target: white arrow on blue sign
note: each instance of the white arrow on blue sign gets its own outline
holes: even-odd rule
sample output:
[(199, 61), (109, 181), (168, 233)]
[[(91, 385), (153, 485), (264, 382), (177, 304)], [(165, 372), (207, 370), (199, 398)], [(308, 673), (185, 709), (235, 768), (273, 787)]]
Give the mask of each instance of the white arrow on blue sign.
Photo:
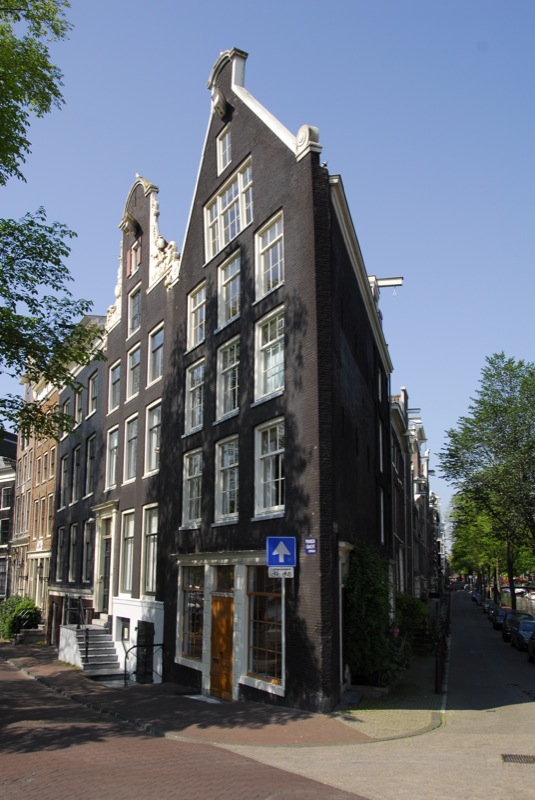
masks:
[(280, 536), (278, 537), (266, 537), (266, 545), (267, 567), (296, 567), (296, 537), (288, 537)]

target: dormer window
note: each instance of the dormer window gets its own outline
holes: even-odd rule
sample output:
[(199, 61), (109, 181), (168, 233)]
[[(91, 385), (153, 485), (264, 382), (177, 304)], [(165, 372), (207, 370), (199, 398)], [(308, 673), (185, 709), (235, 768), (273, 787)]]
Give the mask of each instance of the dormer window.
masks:
[(128, 250), (126, 256), (127, 256), (126, 265), (126, 276), (129, 277), (137, 272), (141, 263), (142, 251), (142, 238), (140, 235)]

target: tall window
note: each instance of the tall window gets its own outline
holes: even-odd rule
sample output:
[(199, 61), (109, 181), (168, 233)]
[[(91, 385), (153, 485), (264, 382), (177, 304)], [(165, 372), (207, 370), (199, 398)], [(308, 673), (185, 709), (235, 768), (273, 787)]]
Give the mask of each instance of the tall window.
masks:
[(42, 459), (38, 458), (36, 462), (36, 475), (35, 484), (38, 485), (41, 483), (42, 477)]
[(191, 349), (204, 341), (206, 333), (206, 284), (203, 284), (188, 296), (188, 348)]
[[(61, 407), (61, 411), (65, 418), (61, 424), (61, 437), (63, 438), (67, 436), (69, 428), (69, 422), (67, 418), (71, 416), (71, 402), (70, 398), (62, 403)], [(26, 456), (25, 458), (25, 465), (26, 463)]]
[(253, 676), (276, 683), (282, 683), (282, 605), (281, 580), (268, 578), (267, 567), (248, 567), (249, 636), (248, 641), (248, 673)]
[(83, 544), (82, 565), (82, 582), (90, 582), (92, 578), (94, 557), (94, 523), (87, 520), (84, 524)]
[(163, 358), (164, 336), (164, 329), (163, 326), (149, 335), (149, 370), (148, 379), (149, 383), (152, 383), (163, 375)]
[(281, 512), (284, 508), (285, 494), (284, 449), (285, 445), (284, 426), (283, 420), (275, 420), (261, 427), (256, 430), (256, 467), (255, 482), (256, 514), (261, 514)]
[(273, 290), (283, 283), (284, 279), (283, 227), (283, 219), (281, 214), (267, 225), (257, 234), (256, 243), (257, 298), (261, 297)]
[(280, 308), (258, 323), (256, 339), (257, 343), (256, 364), (256, 395), (257, 399), (282, 390), (284, 386), (284, 309)]
[(10, 533), (10, 521), (8, 518), (0, 520), (0, 545), (6, 545), (9, 543)]
[(123, 513), (122, 524), (122, 541), (121, 564), (121, 591), (127, 593), (132, 592), (133, 564), (134, 538), (134, 512)]
[(160, 442), (161, 420), (161, 404), (159, 403), (147, 409), (146, 442), (146, 461), (145, 468), (148, 473), (154, 472), (159, 469), (160, 463)]
[(140, 370), (141, 350), (139, 345), (129, 352), (128, 357), (128, 370), (127, 393), (127, 399), (128, 399), (139, 393), (140, 385)]
[(129, 323), (128, 330), (130, 335), (140, 328), (141, 322), (141, 288), (137, 287), (129, 296)]
[(214, 256), (240, 233), (253, 219), (252, 180), (252, 166), (249, 160), (223, 187), (219, 192), (205, 207), (205, 229), (207, 261)]
[(60, 507), (65, 507), (68, 502), (68, 456), (62, 456), (60, 463), (60, 476), (59, 495)]
[(74, 416), (75, 424), (79, 424), (82, 420), (83, 416), (82, 395), (82, 392), (83, 391), (79, 390), (75, 392), (74, 399)]
[(237, 518), (239, 507), (239, 441), (237, 436), (217, 444), (216, 481), (216, 518), (220, 521)]
[(77, 525), (73, 523), (70, 527), (69, 554), (68, 579), (69, 582), (74, 582), (76, 578), (76, 564), (77, 542)]
[(1, 493), (1, 508), (6, 509), (10, 508), (12, 503), (12, 487), (3, 487)]
[(109, 387), (108, 410), (112, 411), (118, 407), (120, 403), (120, 390), (121, 368), (121, 363), (118, 362), (111, 367), (110, 366), (109, 375)]
[(126, 422), (125, 435), (125, 462), (124, 481), (132, 480), (136, 477), (137, 461), (137, 448), (138, 426), (138, 420), (136, 416)]
[(117, 485), (117, 480), (118, 450), (119, 432), (118, 428), (108, 431), (107, 442), (106, 477), (106, 488), (111, 488)]
[(53, 519), (53, 510), (54, 498), (53, 494), (49, 494), (47, 500), (47, 520), (46, 535), (47, 537), (51, 536)]
[(200, 660), (202, 656), (204, 597), (204, 566), (191, 566), (182, 568), (182, 579), (183, 617), (181, 650), (183, 656)]
[(204, 359), (187, 369), (186, 376), (186, 408), (185, 431), (190, 432), (203, 426), (204, 396), (204, 386), (205, 364)]
[(58, 527), (57, 544), (55, 568), (55, 577), (56, 581), (63, 581), (63, 568), (65, 556), (65, 527)]
[(240, 255), (238, 253), (220, 267), (218, 271), (219, 281), (219, 325), (223, 326), (240, 315)]
[(81, 447), (79, 446), (74, 449), (73, 454), (72, 477), (72, 483), (71, 502), (75, 502), (79, 500), (80, 495), (81, 477)]
[(94, 490), (95, 474), (96, 443), (96, 435), (93, 435), (87, 439), (86, 446), (86, 462), (85, 485), (84, 495), (88, 495), (92, 494)]
[(50, 478), (54, 477), (55, 473), (56, 455), (56, 449), (57, 448), (53, 447), (50, 452), (50, 467), (49, 478)]
[(226, 127), (218, 137), (217, 142), (217, 151), (218, 173), (220, 175), (230, 163), (232, 158), (231, 137), (231, 132), (230, 127)]
[(46, 514), (46, 497), (42, 497), (40, 501), (40, 518), (39, 533), (39, 537), (42, 538), (45, 536), (46, 526), (47, 521)]
[(237, 411), (239, 407), (239, 369), (240, 347), (239, 339), (235, 339), (222, 346), (218, 352), (217, 397), (217, 412), (219, 418)]
[(157, 548), (158, 516), (158, 508), (155, 506), (144, 509), (143, 527), (144, 535), (144, 552), (143, 575), (143, 594), (156, 594)]
[(129, 277), (137, 272), (141, 263), (142, 251), (142, 238), (140, 235), (126, 252), (126, 276)]
[(201, 506), (202, 476), (203, 462), (201, 449), (186, 454), (184, 457), (184, 484), (183, 507), (183, 521), (185, 525), (189, 525), (200, 522), (201, 518)]
[(49, 455), (48, 453), (44, 453), (43, 458), (43, 471), (42, 478), (43, 482), (46, 482), (48, 478), (48, 473)]
[(95, 412), (97, 408), (98, 384), (98, 375), (95, 371), (90, 377), (88, 383), (88, 414), (91, 414)]

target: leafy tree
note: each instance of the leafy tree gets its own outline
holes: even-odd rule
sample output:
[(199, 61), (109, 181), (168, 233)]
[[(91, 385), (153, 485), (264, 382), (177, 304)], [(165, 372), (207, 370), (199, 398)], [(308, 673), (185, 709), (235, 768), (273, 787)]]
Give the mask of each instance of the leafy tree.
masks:
[[(81, 324), (80, 318), (88, 314), (92, 305), (89, 301), (73, 299), (65, 284), (72, 279), (64, 262), (70, 251), (68, 243), (75, 234), (59, 222), (47, 224), (45, 211), (41, 207), (35, 214), (28, 213), (20, 220), (0, 219), (0, 372), (12, 377), (22, 377), (32, 383), (42, 380), (57, 388), (74, 384), (71, 369), (74, 364), (84, 365), (95, 358), (103, 358), (99, 346), (99, 330), (92, 324)], [(0, 185), (5, 185), (10, 177), (25, 179), (20, 169), (30, 151), (28, 132), (32, 113), (39, 118), (64, 102), (61, 93), (61, 72), (51, 61), (46, 41), (65, 39), (70, 27), (63, 10), (71, 5), (67, 0), (0, 0)], [(58, 426), (67, 422), (61, 414), (35, 399), (27, 403), (17, 396), (10, 394), (0, 399), (0, 433), (8, 425), (19, 429), (22, 433), (43, 436), (57, 435)]]
[(10, 177), (24, 179), (20, 168), (30, 151), (28, 132), (31, 114), (40, 118), (63, 103), (61, 73), (57, 66), (51, 63), (46, 40), (60, 40), (65, 38), (71, 26), (64, 16), (64, 9), (71, 6), (68, 0), (0, 0), (0, 81), (1, 91), (0, 114), (0, 185), (4, 185)]
[(505, 357), (502, 352), (487, 358), (475, 399), (471, 401), (468, 414), (460, 418), (456, 427), (447, 431), (447, 441), (439, 456), (441, 472), (462, 494), (464, 501), (464, 513), (469, 507), (472, 521), (483, 514), (495, 536), (505, 547), (509, 573), (514, 572), (514, 556), (528, 541), (535, 548), (535, 414), (535, 365)]

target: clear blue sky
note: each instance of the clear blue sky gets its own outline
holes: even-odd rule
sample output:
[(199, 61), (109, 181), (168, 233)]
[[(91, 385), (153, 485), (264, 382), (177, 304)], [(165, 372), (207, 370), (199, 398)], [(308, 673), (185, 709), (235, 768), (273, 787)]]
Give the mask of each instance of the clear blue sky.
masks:
[[(44, 204), (50, 218), (62, 221), (78, 233), (69, 263), (75, 296), (92, 299), (95, 313), (104, 313), (114, 299), (120, 239), (119, 223), (126, 198), (137, 172), (160, 187), (161, 234), (182, 244), (210, 111), (207, 77), (220, 52), (235, 46), (248, 52), (245, 87), (294, 133), (304, 122), (318, 127), (329, 172), (342, 176), (368, 273), (381, 277), (404, 276), (404, 287), (381, 291), (385, 333), (395, 368), (391, 384), (392, 394), (407, 386), (411, 406), (420, 408), (434, 468), (448, 428), (455, 425), (474, 394), (486, 355), (503, 350), (510, 356), (533, 361), (535, 170), (535, 2), (531, 0), (282, 0), (184, 3), (170, 0), (75, 0), (68, 16), (75, 26), (69, 41), (53, 47), (53, 57), (64, 74), (64, 108), (31, 125), (32, 153), (24, 170), (28, 183), (12, 181), (0, 191), (0, 215), (17, 217)], [(438, 475), (431, 481), (445, 511), (452, 492)]]

